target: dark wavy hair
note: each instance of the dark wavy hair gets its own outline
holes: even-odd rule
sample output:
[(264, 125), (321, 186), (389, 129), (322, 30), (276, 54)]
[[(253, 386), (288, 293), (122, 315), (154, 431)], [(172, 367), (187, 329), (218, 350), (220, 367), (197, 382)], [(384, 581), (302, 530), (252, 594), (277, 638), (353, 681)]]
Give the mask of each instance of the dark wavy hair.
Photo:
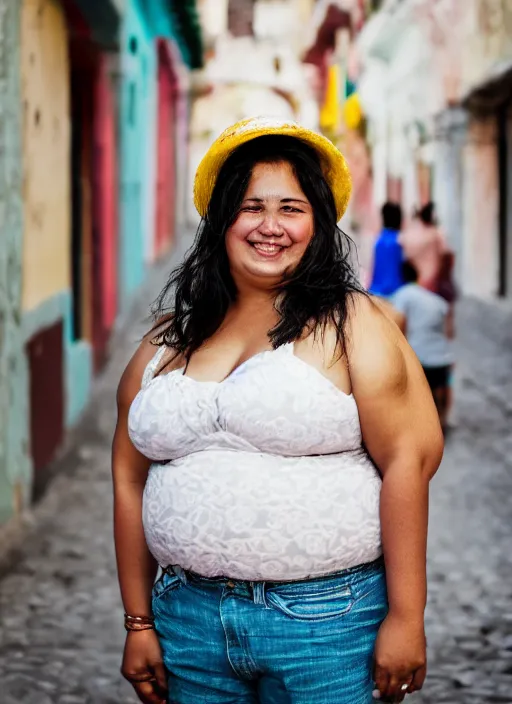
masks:
[(434, 203), (430, 201), (421, 207), (418, 211), (418, 217), (424, 224), (429, 225), (436, 225), (435, 208)]
[(187, 360), (220, 326), (230, 306), (237, 299), (237, 292), (231, 273), (225, 245), (226, 232), (235, 220), (248, 187), (254, 166), (259, 163), (289, 163), (314, 212), (314, 235), (297, 267), (286, 274), (276, 291), (276, 309), (279, 314), (279, 322), (268, 334), (273, 348), (300, 338), (306, 329), (323, 334), (326, 325), (332, 324), (337, 332), (337, 341), (342, 354), (345, 347), (345, 327), (349, 297), (354, 292), (363, 292), (351, 265), (352, 241), (337, 227), (336, 208), (332, 192), (325, 179), (316, 151), (304, 142), (289, 136), (269, 135), (257, 138), (238, 147), (229, 157), (220, 170), (205, 217), (200, 223), (194, 243), (181, 265), (172, 272), (168, 281), (152, 308), (157, 334), (154, 342), (165, 344)]

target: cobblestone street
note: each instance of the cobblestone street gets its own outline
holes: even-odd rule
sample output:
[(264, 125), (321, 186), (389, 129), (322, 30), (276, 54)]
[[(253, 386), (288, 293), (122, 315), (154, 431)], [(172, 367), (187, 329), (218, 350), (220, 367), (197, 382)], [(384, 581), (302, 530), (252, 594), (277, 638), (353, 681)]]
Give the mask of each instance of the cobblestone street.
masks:
[[(23, 547), (0, 584), (0, 704), (112, 704), (136, 702), (129, 686), (122, 681), (119, 670), (124, 631), (115, 572), (111, 523), (110, 444), (114, 426), (114, 398), (119, 375), (143, 329), (142, 322), (119, 336), (108, 369), (98, 382), (92, 404), (68, 450), (59, 461), (59, 473), (37, 509)], [(456, 416), (457, 426), (448, 439), (444, 462), (431, 488), (430, 593), (428, 616), (430, 671), (424, 692), (411, 699), (419, 704), (469, 704), (512, 703), (512, 470), (509, 408), (494, 402), (485, 389), (472, 382), (463, 360), (459, 365)], [(162, 272), (153, 278), (153, 287), (162, 280)], [(132, 319), (142, 321), (142, 306)], [(155, 291), (147, 291), (147, 302)]]

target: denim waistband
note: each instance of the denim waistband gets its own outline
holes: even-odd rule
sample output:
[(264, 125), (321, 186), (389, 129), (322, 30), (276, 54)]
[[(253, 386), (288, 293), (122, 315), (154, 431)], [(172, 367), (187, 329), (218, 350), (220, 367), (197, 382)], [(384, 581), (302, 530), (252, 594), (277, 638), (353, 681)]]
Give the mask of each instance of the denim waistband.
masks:
[(249, 588), (253, 591), (260, 591), (279, 587), (307, 585), (321, 582), (325, 583), (329, 581), (341, 581), (348, 585), (353, 584), (368, 577), (371, 573), (381, 571), (384, 566), (384, 559), (382, 555), (374, 561), (324, 575), (300, 580), (280, 581), (260, 581), (240, 580), (224, 576), (212, 577), (206, 577), (192, 571), (184, 569), (176, 564), (163, 568), (165, 572), (176, 575), (183, 583), (200, 584), (213, 587), (222, 587), (226, 585), (233, 587)]

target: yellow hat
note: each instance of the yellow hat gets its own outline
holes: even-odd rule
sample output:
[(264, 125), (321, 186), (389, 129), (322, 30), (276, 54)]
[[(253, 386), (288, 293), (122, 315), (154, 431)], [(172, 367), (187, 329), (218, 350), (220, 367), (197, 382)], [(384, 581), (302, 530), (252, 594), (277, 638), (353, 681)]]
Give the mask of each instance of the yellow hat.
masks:
[(194, 203), (202, 218), (206, 215), (217, 177), (225, 161), (237, 147), (258, 137), (266, 135), (284, 135), (297, 138), (314, 148), (319, 157), (324, 176), (334, 195), (338, 221), (346, 211), (352, 188), (350, 173), (345, 159), (339, 150), (327, 138), (292, 121), (263, 117), (257, 117), (244, 120), (226, 129), (213, 143), (203, 158), (196, 172), (194, 187)]

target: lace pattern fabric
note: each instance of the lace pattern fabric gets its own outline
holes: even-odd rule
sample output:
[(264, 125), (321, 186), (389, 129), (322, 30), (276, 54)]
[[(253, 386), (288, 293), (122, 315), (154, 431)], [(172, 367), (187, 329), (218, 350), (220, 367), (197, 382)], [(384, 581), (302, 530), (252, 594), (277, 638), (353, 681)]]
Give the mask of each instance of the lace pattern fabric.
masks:
[(363, 448), (357, 407), (354, 397), (342, 392), (318, 371), (294, 355), (292, 345), (257, 354), (239, 367), (222, 382), (197, 382), (179, 369), (154, 378), (165, 350), (161, 347), (145, 371), (141, 390), (130, 407), (129, 431), (133, 444), (153, 462), (144, 491), (143, 518), (147, 544), (160, 565), (175, 564), (208, 577), (222, 576), (250, 580), (288, 580), (319, 576), (376, 559), (381, 554), (379, 504), (381, 482), (379, 474)]

